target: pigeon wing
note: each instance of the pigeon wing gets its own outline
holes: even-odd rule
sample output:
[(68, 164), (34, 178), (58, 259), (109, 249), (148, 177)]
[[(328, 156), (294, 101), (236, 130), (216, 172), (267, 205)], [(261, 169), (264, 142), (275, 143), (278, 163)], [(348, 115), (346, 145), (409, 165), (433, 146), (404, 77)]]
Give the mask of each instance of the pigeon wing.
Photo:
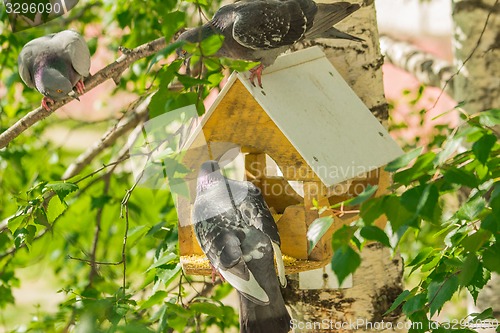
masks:
[(238, 185), (236, 183), (244, 184), (243, 189), (247, 194), (239, 206), (239, 207), (243, 220), (249, 225), (256, 228), (261, 231), (271, 240), (271, 244), (273, 249), (277, 265), (280, 284), (285, 287), (287, 283), (285, 275), (285, 269), (282, 255), (280, 247), (280, 238), (277, 226), (273, 217), (261, 193), (260, 189), (250, 182), (237, 182), (231, 181), (230, 187), (235, 189)]
[(32, 88), (36, 88), (34, 83), (33, 76), (34, 67), (36, 58), (40, 53), (45, 52), (49, 49), (49, 45), (50, 41), (55, 34), (51, 34), (37, 38), (27, 43), (22, 49), (18, 57), (18, 67), (19, 73), (21, 78), (28, 87)]
[(33, 50), (29, 48), (24, 48), (21, 52), (18, 57), (18, 68), (19, 74), (21, 78), (26, 85), (31, 88), (35, 88), (35, 85), (33, 81), (33, 77), (31, 72), (33, 68), (34, 59)]
[(246, 235), (242, 228), (238, 227), (238, 218), (234, 211), (228, 211), (204, 220), (204, 207), (213, 203), (212, 199), (217, 200), (214, 198), (209, 198), (210, 200), (199, 199), (197, 198), (193, 212), (196, 223), (194, 227), (195, 233), (202, 249), (211, 263), (230, 284), (241, 293), (244, 297), (257, 304), (262, 305), (268, 304), (270, 300), (267, 294), (257, 281), (245, 262), (241, 246), (242, 241), (245, 239)]
[(57, 34), (53, 37), (52, 42), (64, 51), (71, 63), (76, 72), (83, 77), (89, 76), (90, 64), (90, 52), (86, 43), (82, 36), (76, 32), (71, 30), (66, 30)]
[(307, 33), (306, 37), (311, 39), (321, 37), (322, 34), (327, 31), (335, 24), (339, 22), (360, 8), (360, 5), (356, 4), (352, 4), (347, 2), (336, 2), (338, 3), (318, 4), (318, 11), (314, 19), (314, 22), (312, 27)]
[(302, 38), (305, 33), (307, 25), (307, 19), (300, 7), (295, 1), (290, 0), (288, 1), (263, 1), (247, 2), (243, 3), (237, 8), (232, 32), (232, 37), (240, 44), (245, 47), (256, 50), (261, 49), (272, 49), (287, 45), (291, 45)]

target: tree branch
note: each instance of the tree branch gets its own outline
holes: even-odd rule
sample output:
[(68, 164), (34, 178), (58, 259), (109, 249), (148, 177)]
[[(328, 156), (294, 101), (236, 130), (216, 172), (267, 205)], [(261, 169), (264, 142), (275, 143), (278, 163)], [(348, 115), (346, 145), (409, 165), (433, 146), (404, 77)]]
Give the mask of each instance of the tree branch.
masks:
[[(129, 50), (112, 63), (107, 66), (85, 80), (86, 89), (90, 90), (111, 78), (117, 83), (125, 70), (134, 62), (151, 55), (166, 47), (166, 40), (162, 37), (150, 42), (146, 43), (131, 50)], [(0, 134), (0, 149), (5, 147), (13, 140), (30, 127), (39, 121), (47, 117), (60, 107), (73, 100), (72, 98), (68, 98), (56, 102), (52, 107), (50, 111), (40, 107), (30, 112), (5, 131)]]
[(453, 83), (452, 79), (457, 69), (453, 65), (446, 61), (438, 58), (434, 55), (420, 50), (410, 43), (396, 40), (386, 35), (380, 36), (380, 43), (381, 51), (385, 58), (390, 63), (412, 74), (423, 84), (436, 87), (441, 88), (446, 86), (446, 92), (453, 96)]

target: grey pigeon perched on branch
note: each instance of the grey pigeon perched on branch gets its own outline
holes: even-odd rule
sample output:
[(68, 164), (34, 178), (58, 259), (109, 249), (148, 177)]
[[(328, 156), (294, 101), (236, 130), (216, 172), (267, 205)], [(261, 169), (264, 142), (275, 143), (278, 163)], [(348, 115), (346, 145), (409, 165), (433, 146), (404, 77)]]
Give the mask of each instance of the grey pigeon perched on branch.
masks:
[[(215, 270), (238, 291), (240, 298), (240, 332), (251, 333), (281, 333), (290, 331), (290, 317), (286, 309), (279, 285), (286, 286), (285, 272), (280, 247), (280, 240), (276, 224), (259, 190), (251, 182), (230, 180), (222, 175), (217, 162), (209, 161), (202, 165), (198, 176), (196, 197), (193, 210), (194, 230), (201, 247)], [(278, 272), (277, 277), (273, 258), (276, 257)]]
[[(79, 95), (84, 94), (85, 88), (83, 79), (89, 75), (90, 63), (90, 53), (87, 44), (80, 34), (71, 30), (65, 30), (60, 32), (37, 38), (27, 43), (20, 52), (18, 60), (19, 73), (22, 79), (28, 87), (35, 88), (45, 96), (42, 100), (42, 105), (45, 109), (50, 110), (50, 106), (55, 100), (59, 100), (67, 97), (75, 88)], [(70, 95), (71, 97), (78, 98)]]
[[(271, 65), (280, 54), (286, 51), (294, 44), (302, 39), (331, 38), (346, 39), (356, 41), (363, 40), (331, 27), (360, 8), (359, 4), (353, 4), (346, 2), (328, 3), (330, 4), (316, 3), (311, 0), (242, 0), (235, 3), (221, 7), (210, 21), (199, 27), (188, 30), (181, 34), (178, 39), (190, 42), (199, 42), (215, 34), (223, 35), (225, 39), (223, 45), (216, 55), (222, 57), (260, 62), (260, 65), (252, 69), (250, 78), (253, 84), (255, 77), (262, 88), (261, 77), (263, 68)], [(179, 50), (177, 54), (184, 55), (185, 51)]]

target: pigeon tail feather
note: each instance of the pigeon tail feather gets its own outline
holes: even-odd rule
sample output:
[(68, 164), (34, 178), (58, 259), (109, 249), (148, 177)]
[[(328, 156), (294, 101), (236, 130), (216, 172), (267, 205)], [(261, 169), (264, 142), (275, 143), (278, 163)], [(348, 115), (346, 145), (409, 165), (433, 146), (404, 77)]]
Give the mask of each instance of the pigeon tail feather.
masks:
[(262, 306), (257, 305), (251, 302), (240, 294), (240, 333), (267, 333), (271, 332), (276, 333), (285, 333), (290, 331), (291, 318), (286, 308), (282, 297), (276, 297), (270, 305)]
[(364, 39), (357, 37), (341, 31), (333, 27), (316, 37), (317, 38), (326, 38), (341, 39), (345, 39), (354, 41), (358, 42), (362, 42), (365, 40)]
[(353, 4), (346, 2), (339, 2), (337, 3), (326, 4), (324, 3), (318, 3), (318, 12), (315, 17), (314, 21), (313, 26), (306, 34), (306, 38), (311, 39), (321, 37), (323, 33), (327, 31), (335, 24), (341, 21), (348, 16), (360, 8), (360, 4)]

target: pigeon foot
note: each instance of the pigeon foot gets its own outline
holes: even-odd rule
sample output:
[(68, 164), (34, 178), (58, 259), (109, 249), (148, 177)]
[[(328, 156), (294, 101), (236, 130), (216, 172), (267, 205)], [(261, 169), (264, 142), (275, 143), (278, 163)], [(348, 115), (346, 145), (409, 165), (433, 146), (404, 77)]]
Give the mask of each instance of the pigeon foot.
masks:
[(83, 95), (85, 92), (85, 86), (83, 80), (79, 80), (76, 84), (75, 86), (76, 90), (77, 91), (79, 95)]
[(210, 266), (212, 270), (211, 273), (212, 283), (215, 283), (216, 275), (217, 277), (218, 275), (222, 282), (225, 282), (225, 280), (224, 278), (216, 268), (210, 263)]
[(55, 101), (54, 100), (50, 98), (45, 96), (46, 97), (43, 97), (41, 104), (43, 108), (50, 112), (51, 109), (51, 105), (55, 103)]
[(257, 78), (258, 86), (261, 88), (263, 88), (262, 83), (262, 78), (261, 78), (264, 67), (262, 64), (259, 64), (258, 66), (251, 69), (250, 70), (251, 74), (249, 78), (253, 86), (255, 87), (255, 83), (254, 82), (255, 78)]

